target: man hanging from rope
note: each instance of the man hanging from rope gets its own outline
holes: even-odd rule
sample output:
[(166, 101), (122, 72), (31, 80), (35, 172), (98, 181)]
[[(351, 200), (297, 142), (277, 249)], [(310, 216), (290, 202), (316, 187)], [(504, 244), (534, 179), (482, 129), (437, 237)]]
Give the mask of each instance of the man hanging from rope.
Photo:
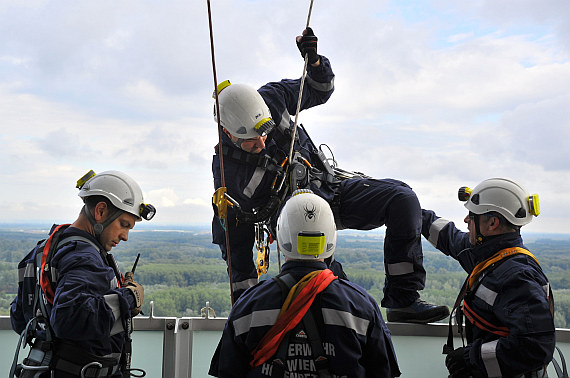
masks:
[[(359, 174), (351, 178), (339, 177), (312, 141), (303, 127), (299, 127), (294, 134), (291, 115), (295, 114), (302, 80), (284, 79), (278, 82), (270, 82), (257, 90), (246, 85), (224, 82), (218, 86), (219, 118), (223, 129), (221, 150), (217, 145), (212, 165), (215, 189), (222, 188), (220, 166), (220, 150), (222, 151), (227, 195), (233, 206), (228, 207), (227, 218), (214, 217), (212, 226), (213, 242), (220, 246), (223, 258), (227, 261), (225, 227), (229, 235), (233, 295), (235, 300), (247, 289), (257, 284), (258, 276), (252, 257), (252, 250), (255, 240), (254, 224), (259, 222), (274, 223), (279, 205), (285, 196), (300, 188), (308, 188), (326, 200), (333, 208), (337, 229), (369, 230), (386, 225), (384, 252), (386, 278), (382, 306), (387, 308), (387, 321), (427, 323), (445, 318), (449, 313), (447, 306), (437, 306), (420, 300), (418, 291), (424, 288), (426, 273), (424, 269), (421, 242), (421, 209), (416, 195), (408, 185), (395, 179), (373, 179)], [(334, 89), (334, 76), (329, 59), (317, 53), (317, 38), (308, 26), (295, 41), (303, 57), (308, 57), (308, 66), (299, 110), (304, 110), (327, 102)], [(334, 260), (328, 262), (330, 269), (342, 278), (342, 267)], [(294, 142), (292, 159), (288, 159), (292, 138)]]

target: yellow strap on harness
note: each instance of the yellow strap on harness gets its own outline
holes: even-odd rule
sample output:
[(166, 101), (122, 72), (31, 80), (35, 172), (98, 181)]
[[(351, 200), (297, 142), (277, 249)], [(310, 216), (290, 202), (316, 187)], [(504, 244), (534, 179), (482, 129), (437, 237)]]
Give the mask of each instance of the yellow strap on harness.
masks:
[(523, 248), (519, 247), (514, 247), (512, 248), (507, 248), (499, 251), (495, 254), (484, 261), (478, 264), (473, 270), (470, 275), (468, 279), (468, 284), (467, 288), (471, 288), (483, 271), (488, 267), (498, 261), (515, 254), (524, 254), (530, 257), (536, 261), (540, 265), (538, 261), (534, 255), (529, 251)]

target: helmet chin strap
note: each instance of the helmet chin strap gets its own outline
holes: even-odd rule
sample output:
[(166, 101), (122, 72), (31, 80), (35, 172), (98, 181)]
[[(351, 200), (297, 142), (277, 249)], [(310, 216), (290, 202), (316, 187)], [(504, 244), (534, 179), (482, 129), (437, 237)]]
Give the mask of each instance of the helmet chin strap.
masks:
[(91, 213), (84, 204), (83, 210), (92, 226), (93, 226), (94, 233), (95, 238), (100, 242), (100, 236), (105, 228), (120, 216), (122, 212), (118, 210), (113, 214), (106, 219), (103, 223), (97, 223), (95, 219)]
[(483, 235), (482, 234), (480, 230), (480, 216), (479, 214), (475, 214), (475, 216), (473, 220), (475, 224), (476, 238), (476, 244), (479, 245), (483, 244), (486, 239), (487, 238)]

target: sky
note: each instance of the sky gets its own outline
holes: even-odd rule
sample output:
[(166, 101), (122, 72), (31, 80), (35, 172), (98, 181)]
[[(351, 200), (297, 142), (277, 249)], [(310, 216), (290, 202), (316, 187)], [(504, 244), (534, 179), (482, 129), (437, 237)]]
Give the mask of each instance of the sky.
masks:
[[(570, 1), (492, 0), (457, 1), (315, 0), (309, 22), (319, 39), (318, 52), (330, 59), (335, 75), (335, 91), (328, 103), (300, 113), (299, 119), (316, 143), (328, 145), (341, 169), (359, 171), (376, 178), (393, 178), (406, 182), (415, 190), (422, 206), (458, 224), (463, 230), (466, 210), (456, 197), (459, 186), (473, 187), (490, 177), (506, 177), (518, 181), (532, 194), (539, 193), (541, 214), (522, 230), (530, 232), (570, 233)], [(212, 215), (211, 198), (213, 191), (211, 161), (218, 136), (212, 113), (214, 85), (206, 0), (178, 1), (101, 1), (18, 1), (0, 0), (0, 222), (74, 222), (82, 204), (74, 184), (87, 171), (123, 170), (142, 186), (146, 202), (157, 206), (156, 225), (186, 225), (209, 224)], [(271, 81), (302, 76), (303, 62), (294, 40), (306, 26), (310, 1), (247, 0), (211, 0), (217, 79), (259, 86)]]

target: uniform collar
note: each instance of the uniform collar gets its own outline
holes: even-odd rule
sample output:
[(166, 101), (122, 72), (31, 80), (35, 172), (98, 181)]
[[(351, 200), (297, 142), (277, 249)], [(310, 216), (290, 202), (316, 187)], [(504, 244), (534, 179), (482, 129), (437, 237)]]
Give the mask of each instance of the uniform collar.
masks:
[(282, 273), (291, 273), (295, 275), (300, 274), (304, 276), (305, 275), (313, 271), (327, 269), (327, 265), (323, 262), (319, 261), (301, 260), (303, 261), (297, 260), (291, 260), (282, 265)]
[(483, 261), (497, 252), (503, 249), (513, 247), (524, 247), (522, 238), (519, 232), (512, 232), (503, 234), (490, 238), (482, 244), (474, 246), (469, 250), (474, 260), (474, 263), (477, 264)]

